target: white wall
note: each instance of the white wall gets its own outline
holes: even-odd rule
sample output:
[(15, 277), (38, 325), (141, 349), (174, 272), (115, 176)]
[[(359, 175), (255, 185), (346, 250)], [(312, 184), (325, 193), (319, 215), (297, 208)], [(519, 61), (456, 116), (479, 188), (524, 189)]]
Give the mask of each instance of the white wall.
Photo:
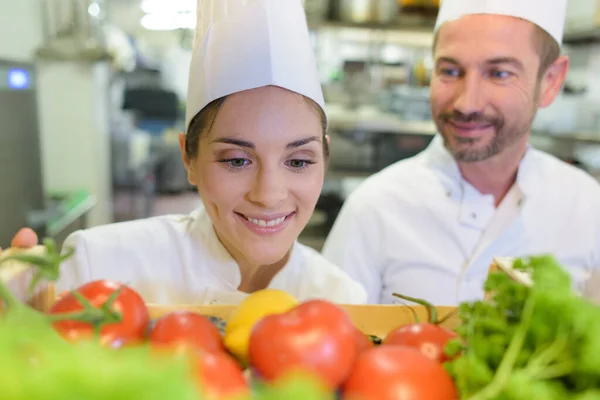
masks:
[(43, 35), (41, 24), (41, 9), (39, 0), (0, 0), (0, 58), (8, 59), (18, 61), (31, 61), (37, 47), (42, 43)]

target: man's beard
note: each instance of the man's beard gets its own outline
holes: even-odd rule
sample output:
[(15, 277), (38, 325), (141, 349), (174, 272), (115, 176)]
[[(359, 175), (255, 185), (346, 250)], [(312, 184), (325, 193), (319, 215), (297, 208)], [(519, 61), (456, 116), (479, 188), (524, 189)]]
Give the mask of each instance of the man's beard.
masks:
[[(438, 128), (444, 139), (444, 144), (447, 149), (457, 161), (468, 163), (472, 163), (486, 160), (500, 153), (504, 150), (512, 145), (529, 132), (535, 113), (526, 121), (515, 121), (514, 123), (507, 125), (505, 119), (500, 116), (496, 117), (487, 116), (481, 113), (464, 114), (455, 111), (440, 114), (436, 121)], [(456, 136), (444, 129), (445, 125), (452, 122), (480, 124), (482, 126), (489, 126), (493, 131), (493, 136), (487, 145), (484, 148), (476, 146), (479, 139)], [(449, 138), (450, 134), (457, 146), (453, 146)]]

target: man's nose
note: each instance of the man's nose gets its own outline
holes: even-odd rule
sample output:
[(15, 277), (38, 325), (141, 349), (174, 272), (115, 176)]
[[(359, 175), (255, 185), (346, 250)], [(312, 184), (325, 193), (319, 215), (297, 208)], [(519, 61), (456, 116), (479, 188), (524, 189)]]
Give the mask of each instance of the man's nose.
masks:
[(480, 76), (475, 73), (469, 73), (462, 79), (457, 87), (457, 94), (453, 106), (455, 111), (464, 115), (470, 115), (480, 113), (482, 112), (485, 106), (485, 96), (486, 98), (485, 89), (486, 91), (485, 84)]
[(259, 204), (262, 208), (274, 209), (286, 199), (288, 191), (284, 174), (284, 171), (280, 171), (278, 168), (261, 166), (254, 179), (253, 185), (248, 195), (249, 200), (254, 203)]

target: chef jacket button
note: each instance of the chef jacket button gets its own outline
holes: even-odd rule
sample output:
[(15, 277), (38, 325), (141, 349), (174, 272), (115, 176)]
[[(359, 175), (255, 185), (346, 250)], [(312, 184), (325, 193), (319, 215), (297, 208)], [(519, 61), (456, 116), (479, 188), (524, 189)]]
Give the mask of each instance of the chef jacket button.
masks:
[(478, 218), (477, 217), (477, 214), (475, 213), (471, 213), (471, 217), (474, 219)]

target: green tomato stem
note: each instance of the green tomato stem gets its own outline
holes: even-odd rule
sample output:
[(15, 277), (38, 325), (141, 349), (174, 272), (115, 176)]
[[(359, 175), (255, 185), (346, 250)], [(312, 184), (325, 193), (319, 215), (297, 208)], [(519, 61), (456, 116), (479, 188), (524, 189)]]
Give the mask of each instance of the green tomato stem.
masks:
[(447, 321), (454, 316), (458, 314), (458, 308), (449, 313), (439, 320), (437, 322), (438, 325), (444, 324)]
[(71, 293), (84, 309), (76, 312), (52, 314), (48, 315), (48, 320), (53, 323), (63, 321), (76, 321), (89, 324), (93, 326), (94, 333), (96, 337), (100, 336), (103, 325), (118, 323), (122, 321), (122, 315), (112, 307), (122, 288), (118, 288), (99, 308), (94, 307), (83, 295), (77, 291), (72, 291)]
[(86, 310), (78, 312), (51, 314), (46, 315), (47, 320), (52, 323), (64, 321), (74, 321), (86, 323), (96, 326), (100, 324), (107, 324), (118, 323), (121, 319), (119, 313), (106, 313), (104, 310), (98, 309)]
[[(83, 307), (82, 311), (68, 313), (52, 314), (47, 314), (36, 313), (44, 317), (45, 322), (53, 323), (68, 320), (91, 324), (94, 328), (94, 332), (99, 336), (103, 325), (121, 322), (123, 316), (112, 307), (122, 288), (112, 294), (108, 300), (98, 308), (93, 307), (78, 291), (71, 292)], [(71, 257), (74, 253), (74, 249), (66, 249), (65, 254), (61, 256), (57, 251), (55, 243), (50, 237), (43, 241), (47, 252), (42, 256), (23, 253), (5, 257), (0, 260), (0, 267), (3, 262), (11, 260), (33, 265), (37, 268), (29, 285), (29, 292), (33, 293), (36, 286), (42, 278), (53, 280), (58, 280), (61, 262)], [(26, 308), (25, 304), (20, 301), (16, 297), (8, 288), (4, 283), (0, 282), (0, 298), (12, 312), (20, 308)]]
[(423, 299), (419, 299), (403, 295), (397, 293), (393, 293), (392, 295), (399, 298), (416, 303), (423, 306), (427, 309), (429, 317), (428, 322), (436, 325), (439, 324), (438, 319), (438, 315), (437, 308), (430, 303)]

